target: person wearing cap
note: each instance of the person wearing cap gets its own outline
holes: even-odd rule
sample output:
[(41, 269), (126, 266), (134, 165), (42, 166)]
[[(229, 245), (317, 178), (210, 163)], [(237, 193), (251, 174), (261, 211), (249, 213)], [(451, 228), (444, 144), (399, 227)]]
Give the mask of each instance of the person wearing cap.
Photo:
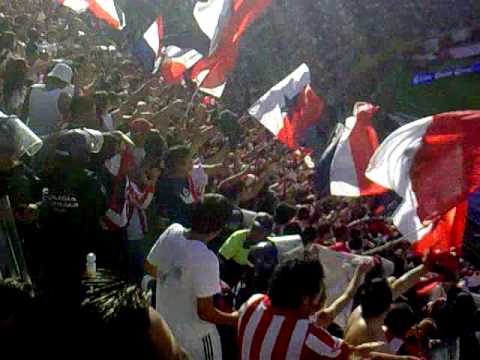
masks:
[(74, 88), (71, 83), (73, 75), (71, 67), (63, 63), (58, 63), (47, 76), (46, 84), (34, 84), (31, 88), (25, 104), (28, 104), (28, 111), (24, 110), (23, 121), (28, 117), (28, 124), (35, 133), (40, 136), (44, 136), (52, 133), (58, 130), (60, 124), (69, 118), (71, 100), (74, 94)]
[(273, 219), (268, 213), (258, 213), (253, 222), (252, 226), (248, 229), (239, 230), (233, 233), (225, 242), (219, 250), (219, 256), (221, 263), (222, 279), (232, 287), (237, 285), (249, 264), (248, 258), (251, 248), (255, 245), (265, 240), (267, 236), (271, 235), (273, 228)]

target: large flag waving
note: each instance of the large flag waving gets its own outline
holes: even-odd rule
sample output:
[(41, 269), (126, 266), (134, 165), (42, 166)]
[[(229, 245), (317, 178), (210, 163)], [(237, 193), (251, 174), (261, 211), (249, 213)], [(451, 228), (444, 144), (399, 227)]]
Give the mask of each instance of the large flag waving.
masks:
[(158, 16), (154, 22), (147, 30), (141, 39), (136, 44), (133, 50), (133, 53), (142, 64), (146, 72), (154, 72), (161, 59), (164, 36), (164, 24), (162, 16)]
[(365, 103), (358, 103), (354, 105), (353, 116), (346, 119), (345, 126), (337, 146), (329, 168), (330, 180), (330, 191), (332, 195), (355, 197), (381, 194), (388, 191), (381, 186), (371, 181), (364, 175), (370, 160), (378, 146), (378, 138), (375, 130), (372, 124), (372, 118), (379, 108), (371, 104)]
[(276, 85), (257, 101), (249, 110), (249, 114), (254, 117), (282, 142), (292, 148), (296, 149), (302, 147), (303, 139), (311, 128), (315, 126), (320, 119), (325, 106), (324, 101), (316, 95), (310, 85), (310, 72), (307, 64), (303, 64), (282, 81)]
[(194, 11), (194, 16), (201, 29), (211, 40), (210, 52), (208, 57), (201, 60), (193, 67), (191, 77), (201, 91), (220, 98), (223, 93), (227, 75), (234, 69), (236, 61), (238, 57), (240, 41), (244, 33), (255, 19), (260, 16), (263, 12), (270, 4), (272, 0), (210, 0), (206, 2), (197, 2)]
[(112, 27), (119, 30), (123, 29), (125, 26), (125, 16), (122, 10), (116, 7), (114, 0), (57, 0), (59, 4), (63, 5), (70, 8), (79, 13), (88, 10), (96, 17), (101, 20), (105, 22)]
[(465, 201), (468, 194), (477, 190), (480, 185), (480, 139), (478, 135), (480, 128), (480, 111), (461, 111), (441, 114), (425, 118), (406, 125), (393, 132), (380, 146), (372, 158), (366, 173), (368, 178), (386, 188), (393, 190), (404, 199), (394, 216), (394, 221), (401, 233), (411, 241), (422, 240), (416, 247), (420, 250), (435, 246), (444, 251), (453, 246), (460, 252), (461, 237), (465, 221)]
[(197, 51), (193, 49), (184, 49), (174, 46), (167, 46), (164, 50), (164, 56), (161, 65), (160, 72), (165, 82), (172, 84), (181, 83), (185, 76), (186, 71), (192, 68), (196, 63), (202, 59), (202, 55)]

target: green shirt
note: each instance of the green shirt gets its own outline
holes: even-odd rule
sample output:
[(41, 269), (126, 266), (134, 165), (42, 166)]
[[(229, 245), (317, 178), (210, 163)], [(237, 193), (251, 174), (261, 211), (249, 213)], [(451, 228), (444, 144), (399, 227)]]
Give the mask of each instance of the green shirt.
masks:
[(245, 248), (244, 244), (249, 234), (250, 230), (249, 229), (245, 230), (240, 230), (233, 233), (224, 243), (218, 252), (227, 260), (232, 259), (240, 265), (247, 265), (248, 261), (248, 256), (251, 248)]

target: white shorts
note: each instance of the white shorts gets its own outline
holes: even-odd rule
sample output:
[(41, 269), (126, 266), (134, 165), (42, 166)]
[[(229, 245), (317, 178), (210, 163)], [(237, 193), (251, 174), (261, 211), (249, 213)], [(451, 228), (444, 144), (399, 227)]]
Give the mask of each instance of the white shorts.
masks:
[(215, 326), (212, 325), (211, 331), (188, 331), (176, 337), (178, 342), (189, 355), (192, 360), (222, 360), (222, 353), (220, 337)]

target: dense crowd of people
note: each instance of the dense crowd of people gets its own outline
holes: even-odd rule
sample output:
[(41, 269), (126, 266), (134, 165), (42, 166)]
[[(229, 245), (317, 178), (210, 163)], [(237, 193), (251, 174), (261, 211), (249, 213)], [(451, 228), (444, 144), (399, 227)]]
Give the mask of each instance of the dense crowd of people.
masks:
[[(0, 196), (8, 195), (31, 283), (11, 279), (7, 268), (1, 265), (0, 296), (0, 326), (1, 352), (11, 352), (19, 358), (29, 355), (52, 358), (66, 357), (65, 347), (87, 358), (234, 359), (474, 359), (478, 353), (480, 274), (464, 260), (456, 267), (456, 254), (426, 254), (425, 259), (417, 259), (388, 218), (394, 196), (349, 199), (328, 197), (316, 188), (310, 159), (301, 152), (286, 148), (256, 121), (227, 110), (220, 101), (201, 96), (187, 83), (172, 86), (145, 72), (129, 53), (127, 43), (87, 15), (77, 15), (51, 1), (6, 1), (0, 9)], [(31, 157), (19, 152), (18, 119), (43, 141), (43, 147)], [(329, 278), (348, 271), (346, 267), (328, 268), (325, 253), (353, 266), (344, 289), (335, 292)], [(94, 253), (97, 270), (86, 274), (87, 255)]]

